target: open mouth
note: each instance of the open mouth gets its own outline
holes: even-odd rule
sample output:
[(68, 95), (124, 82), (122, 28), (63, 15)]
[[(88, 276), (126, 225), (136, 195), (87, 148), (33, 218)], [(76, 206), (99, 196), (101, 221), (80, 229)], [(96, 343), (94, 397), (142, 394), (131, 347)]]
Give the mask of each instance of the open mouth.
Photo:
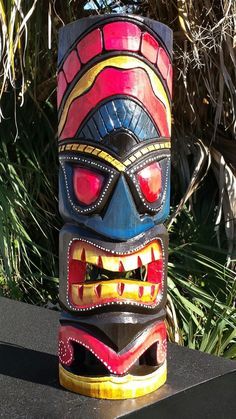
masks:
[(154, 308), (160, 303), (163, 293), (163, 250), (162, 241), (158, 239), (153, 240), (140, 249), (129, 253), (121, 253), (103, 248), (87, 241), (76, 239), (71, 242), (69, 246), (68, 257), (68, 295), (70, 303), (76, 310), (82, 311), (113, 304), (127, 304)]

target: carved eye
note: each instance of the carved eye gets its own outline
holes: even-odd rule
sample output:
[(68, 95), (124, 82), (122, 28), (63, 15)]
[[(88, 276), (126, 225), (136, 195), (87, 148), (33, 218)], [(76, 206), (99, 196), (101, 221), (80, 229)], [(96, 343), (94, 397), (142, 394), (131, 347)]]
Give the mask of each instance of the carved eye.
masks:
[(158, 162), (154, 162), (137, 173), (137, 177), (140, 187), (141, 190), (146, 200), (151, 203), (156, 202), (159, 197), (161, 193), (162, 189), (162, 178), (161, 167), (159, 163)]
[(73, 172), (73, 186), (75, 195), (78, 201), (86, 205), (90, 205), (96, 201), (100, 195), (103, 186), (104, 180), (104, 176), (92, 170), (80, 167), (74, 167)]

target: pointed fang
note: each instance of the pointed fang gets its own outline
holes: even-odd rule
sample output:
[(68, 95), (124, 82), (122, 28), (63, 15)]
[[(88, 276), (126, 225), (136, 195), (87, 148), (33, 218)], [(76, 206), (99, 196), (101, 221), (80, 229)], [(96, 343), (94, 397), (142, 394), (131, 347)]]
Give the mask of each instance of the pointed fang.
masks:
[(122, 261), (120, 261), (119, 264), (119, 272), (121, 272), (125, 271)]
[(101, 297), (102, 285), (100, 284), (94, 287), (96, 288), (94, 289), (95, 293), (99, 299)]
[(85, 262), (86, 260), (86, 255), (84, 247), (81, 253), (81, 257), (80, 258), (82, 262)]
[(120, 296), (122, 295), (124, 291), (125, 285), (125, 284), (121, 282), (119, 283), (118, 283), (117, 287), (117, 291)]
[(79, 285), (78, 294), (80, 299), (82, 300), (83, 298), (83, 288), (84, 288), (82, 284), (80, 287)]
[(97, 266), (101, 268), (103, 268), (103, 264), (101, 256), (99, 256), (98, 259)]
[(138, 260), (137, 263), (138, 261), (138, 266), (139, 268), (143, 266), (142, 260), (141, 260), (140, 256), (138, 256)]
[(139, 291), (138, 292), (139, 298), (142, 298), (144, 290), (144, 287), (143, 286), (139, 286)]
[(155, 292), (155, 287), (156, 289), (155, 285), (152, 285), (151, 288), (151, 296), (153, 299)]

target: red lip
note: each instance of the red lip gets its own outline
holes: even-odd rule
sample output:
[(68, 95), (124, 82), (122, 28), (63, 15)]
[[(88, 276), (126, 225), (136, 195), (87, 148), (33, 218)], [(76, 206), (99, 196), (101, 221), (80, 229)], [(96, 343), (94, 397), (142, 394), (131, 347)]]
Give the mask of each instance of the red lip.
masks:
[(72, 326), (61, 326), (59, 337), (59, 355), (60, 363), (69, 366), (71, 365), (74, 359), (74, 355), (73, 342), (76, 342), (83, 346), (94, 355), (98, 358), (101, 363), (110, 371), (108, 372), (118, 375), (125, 374), (148, 348), (155, 343), (157, 343), (157, 358), (160, 363), (164, 362), (166, 354), (166, 330), (164, 322), (159, 322), (145, 331), (136, 339), (119, 353), (116, 352), (105, 344), (85, 331), (76, 328)]

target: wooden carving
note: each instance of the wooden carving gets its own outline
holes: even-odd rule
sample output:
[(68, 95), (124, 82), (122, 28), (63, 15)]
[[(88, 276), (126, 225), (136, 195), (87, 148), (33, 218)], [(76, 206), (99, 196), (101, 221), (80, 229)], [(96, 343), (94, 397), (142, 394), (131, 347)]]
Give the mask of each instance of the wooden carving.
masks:
[(171, 59), (172, 31), (161, 23), (141, 17), (126, 15), (107, 15), (82, 19), (64, 27), (60, 32), (58, 70), (58, 87), (60, 186), (60, 212), (65, 222), (60, 234), (60, 302), (62, 309), (59, 343), (59, 373), (62, 386), (79, 393), (94, 397), (116, 399), (137, 397), (154, 391), (166, 381), (166, 338), (165, 317), (168, 235), (163, 223), (169, 212), (172, 67)]

